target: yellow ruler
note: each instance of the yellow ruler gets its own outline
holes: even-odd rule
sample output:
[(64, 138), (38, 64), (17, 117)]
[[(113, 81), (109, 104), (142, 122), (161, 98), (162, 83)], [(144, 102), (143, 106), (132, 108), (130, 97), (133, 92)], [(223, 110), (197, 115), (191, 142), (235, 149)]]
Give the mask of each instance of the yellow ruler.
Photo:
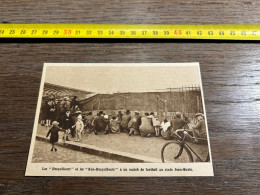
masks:
[(140, 24), (0, 24), (0, 38), (120, 38), (127, 39), (131, 38), (146, 39), (201, 39), (244, 40), (260, 40), (260, 25), (243, 24), (239, 25), (235, 24), (203, 25), (156, 25), (150, 24), (146, 25)]

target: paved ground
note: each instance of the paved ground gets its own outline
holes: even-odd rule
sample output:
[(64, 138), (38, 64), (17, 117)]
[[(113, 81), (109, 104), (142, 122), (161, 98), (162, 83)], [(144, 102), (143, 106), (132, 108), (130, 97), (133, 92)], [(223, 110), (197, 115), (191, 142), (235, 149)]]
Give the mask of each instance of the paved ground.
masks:
[(113, 160), (85, 153), (65, 148), (56, 145), (57, 151), (58, 152), (50, 151), (52, 145), (46, 142), (36, 140), (35, 145), (35, 149), (33, 155), (32, 162), (35, 163), (105, 163), (103, 162), (110, 163), (116, 163), (120, 161), (117, 161)]
[[(158, 162), (160, 162), (161, 156), (161, 149), (167, 141), (160, 137), (155, 137), (147, 138), (139, 136), (129, 136), (125, 133), (104, 135), (102, 132), (97, 135), (90, 133), (92, 134), (82, 135), (82, 139), (81, 143), (84, 143), (92, 145), (103, 148), (111, 149), (117, 151), (130, 153), (159, 159)], [(206, 145), (202, 145), (189, 143), (196, 152), (205, 160), (207, 155), (208, 150)], [(38, 129), (37, 134), (41, 135), (46, 136), (48, 129), (47, 127), (43, 127), (38, 124)], [(69, 137), (70, 140), (74, 142), (75, 138)], [(60, 138), (62, 138), (62, 133), (60, 133)], [(184, 161), (187, 159), (185, 157)], [(196, 162), (196, 158), (195, 159)]]

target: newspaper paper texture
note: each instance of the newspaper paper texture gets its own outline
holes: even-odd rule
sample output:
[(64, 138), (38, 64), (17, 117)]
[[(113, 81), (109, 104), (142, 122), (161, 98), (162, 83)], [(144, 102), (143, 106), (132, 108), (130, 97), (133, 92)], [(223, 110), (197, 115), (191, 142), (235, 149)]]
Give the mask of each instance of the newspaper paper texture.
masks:
[(44, 63), (31, 143), (25, 176), (122, 176), (126, 177), (137, 176), (214, 176), (213, 171), (204, 100), (199, 63)]

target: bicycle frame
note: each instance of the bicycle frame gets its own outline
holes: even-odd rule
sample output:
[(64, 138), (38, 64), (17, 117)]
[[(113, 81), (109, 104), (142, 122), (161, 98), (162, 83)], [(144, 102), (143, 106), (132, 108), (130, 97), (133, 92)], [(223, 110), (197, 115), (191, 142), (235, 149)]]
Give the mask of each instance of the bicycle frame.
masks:
[[(185, 146), (198, 158), (200, 162), (209, 162), (210, 158), (209, 159), (209, 154), (208, 152), (207, 157), (205, 161), (203, 161), (199, 155), (193, 150), (191, 146), (189, 146), (186, 142), (187, 132), (188, 131), (184, 129), (181, 131), (185, 134), (184, 135), (182, 139), (182, 141), (178, 141), (181, 143), (181, 147), (179, 152), (176, 157), (173, 157), (176, 159), (181, 156), (184, 146)], [(179, 132), (178, 130), (174, 133), (180, 138), (181, 138), (177, 133)], [(199, 138), (197, 139), (204, 140), (206, 139)], [(186, 133), (184, 133), (185, 131)]]

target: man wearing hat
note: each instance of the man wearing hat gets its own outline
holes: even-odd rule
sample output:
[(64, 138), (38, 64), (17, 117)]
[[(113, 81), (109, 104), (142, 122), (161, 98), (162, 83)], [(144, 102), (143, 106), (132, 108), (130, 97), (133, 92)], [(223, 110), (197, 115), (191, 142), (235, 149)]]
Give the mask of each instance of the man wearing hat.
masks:
[(61, 100), (60, 107), (60, 111), (61, 117), (62, 119), (65, 115), (66, 111), (70, 109), (70, 105), (69, 98), (68, 97), (64, 97), (63, 100), (62, 102)]
[[(197, 121), (196, 125), (193, 126), (193, 135), (195, 138), (201, 138), (206, 139), (207, 137), (206, 128), (204, 116), (202, 113), (198, 113), (194, 116), (197, 118), (198, 122)], [(195, 142), (199, 142), (197, 141), (199, 140), (195, 139)]]
[(106, 128), (109, 123), (109, 121), (104, 118), (104, 114), (103, 111), (99, 111), (98, 115), (94, 120), (94, 128), (95, 134), (96, 136), (98, 132), (105, 131)]
[(129, 133), (129, 131), (128, 124), (131, 119), (131, 116), (130, 111), (128, 108), (125, 113), (122, 117), (121, 125), (122, 129), (122, 131), (124, 131), (128, 133)]
[(70, 109), (74, 112), (79, 105), (78, 101), (77, 100), (77, 96), (74, 96), (70, 103)]

